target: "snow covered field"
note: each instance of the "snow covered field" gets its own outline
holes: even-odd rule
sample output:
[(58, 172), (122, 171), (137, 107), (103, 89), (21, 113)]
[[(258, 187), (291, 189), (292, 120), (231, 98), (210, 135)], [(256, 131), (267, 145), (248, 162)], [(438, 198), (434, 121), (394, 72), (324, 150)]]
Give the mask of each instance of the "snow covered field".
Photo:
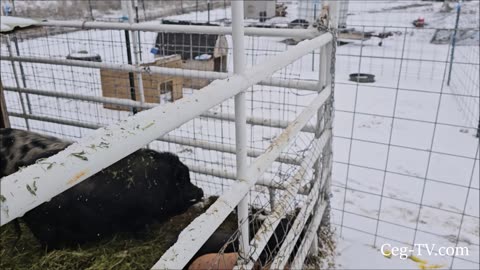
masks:
[[(427, 262), (423, 267), (479, 269), (480, 222), (479, 191), (479, 140), (475, 136), (479, 113), (478, 72), (465, 72), (457, 64), (450, 87), (445, 83), (451, 46), (430, 44), (430, 40), (436, 28), (453, 28), (455, 13), (439, 13), (441, 4), (421, 1), (350, 1), (348, 24), (359, 30), (395, 33), (378, 46), (379, 38), (373, 38), (363, 42), (357, 41), (338, 47), (336, 66), (334, 163), (332, 192), (333, 222), (336, 226), (338, 241), (337, 269), (417, 269), (422, 267), (418, 262), (384, 257), (378, 249), (385, 243), (399, 247), (422, 243), (448, 247), (469, 247), (469, 256), (457, 256), (452, 262), (452, 256), (417, 256)], [(63, 58), (73, 51), (86, 50), (100, 54), (104, 62), (125, 63), (123, 35), (117, 31), (96, 31), (90, 30), (19, 42), (21, 54)], [(101, 95), (99, 70), (26, 64), (27, 83), (30, 88), (95, 95)], [(251, 116), (263, 115), (267, 118), (290, 120), (306, 105), (314, 94), (308, 91), (255, 86), (248, 94), (248, 111)], [(34, 114), (78, 121), (94, 125), (103, 125), (126, 117), (128, 112), (106, 110), (101, 105), (84, 102), (67, 102), (56, 98), (30, 96)], [(235, 145), (233, 123), (202, 118), (191, 121), (171, 134), (188, 138), (195, 138), (227, 145)], [(159, 146), (178, 153), (192, 165), (205, 167), (214, 166), (232, 172), (235, 165), (234, 155), (169, 144)], [(289, 48), (280, 38), (246, 38), (247, 62), (249, 66), (262, 62), (265, 58)], [(312, 55), (307, 55), (274, 76), (284, 78), (315, 79), (318, 75), (318, 63), (312, 63)], [(36, 121), (30, 121), (35, 129), (74, 139), (86, 135), (90, 130)], [(255, 126), (248, 130), (251, 148), (265, 149), (280, 130)], [(478, 46), (458, 46), (455, 61), (469, 63), (464, 65), (465, 70), (478, 70), (478, 59), (468, 59), (474, 51), (478, 57)], [(221, 180), (221, 185), (204, 175), (195, 174), (194, 178), (204, 184), (211, 194), (217, 194), (230, 184), (230, 180)], [(348, 81), (348, 75), (356, 72), (375, 74), (376, 82), (367, 84), (358, 84)], [(154, 42), (155, 33), (143, 32), (142, 37), (144, 62), (154, 58), (148, 52)], [(309, 136), (296, 139), (296, 144), (285, 154), (296, 155), (309, 145)], [(478, 0), (464, 3), (463, 10), (468, 18), (478, 18)], [(9, 63), (2, 61), (2, 80), (5, 85), (14, 86)], [(207, 11), (174, 16), (169, 18), (206, 21)], [(8, 109), (15, 112), (22, 111), (16, 95), (7, 91)], [(285, 23), (295, 17), (296, 2), (289, 3), (289, 17), (272, 19), (276, 23)], [(277, 165), (271, 171), (269, 177), (291, 174), (289, 167)], [(410, 22), (422, 15), (429, 24), (426, 29), (414, 29)], [(231, 17), (230, 10), (219, 9), (211, 12), (210, 16), (215, 20)], [(233, 113), (233, 99), (211, 111)], [(478, 27), (478, 20), (467, 20), (463, 27)], [(24, 121), (11, 117), (14, 126), (23, 127)], [(231, 49), (228, 68), (232, 70)], [(8, 54), (2, 44), (2, 55)]]
[[(393, 37), (385, 39), (382, 47), (378, 46), (379, 38), (341, 46), (338, 50), (336, 76), (337, 80), (336, 97), (334, 188), (334, 222), (339, 225), (338, 232), (342, 237), (339, 243), (337, 261), (339, 268), (362, 269), (418, 269), (421, 265), (411, 260), (391, 259), (384, 257), (379, 250), (382, 244), (412, 247), (413, 243), (425, 243), (448, 247), (469, 247), (470, 256), (457, 256), (452, 264), (452, 257), (435, 254), (429, 256), (419, 256), (427, 262), (427, 266), (438, 268), (479, 269), (479, 184), (478, 139), (475, 135), (479, 115), (478, 60), (462, 59), (464, 55), (478, 55), (478, 45), (457, 47), (456, 61), (474, 62), (470, 69), (477, 70), (476, 74), (467, 69), (454, 71), (450, 88), (446, 83), (450, 45), (434, 45), (429, 42), (435, 30), (427, 28), (454, 28), (455, 13), (439, 13), (441, 3), (434, 4), (417, 1), (401, 1), (379, 4), (375, 1), (351, 1), (347, 25), (354, 25), (357, 30), (395, 33)], [(369, 73), (376, 75), (376, 83), (357, 85), (348, 81), (348, 74), (356, 72)], [(467, 19), (478, 18), (478, 2), (466, 2), (463, 6)], [(411, 22), (421, 16), (426, 17), (427, 29), (411, 29)], [(464, 27), (478, 27), (478, 21)], [(463, 88), (455, 87), (464, 81)], [(457, 97), (458, 93), (469, 97)], [(468, 98), (467, 104), (461, 101)]]

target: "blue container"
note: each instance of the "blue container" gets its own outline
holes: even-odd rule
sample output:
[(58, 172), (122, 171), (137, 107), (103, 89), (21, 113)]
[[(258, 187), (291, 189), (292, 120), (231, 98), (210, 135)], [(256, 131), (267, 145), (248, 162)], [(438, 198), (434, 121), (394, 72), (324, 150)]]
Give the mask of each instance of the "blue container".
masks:
[(155, 55), (159, 54), (159, 49), (156, 47), (152, 47), (154, 48), (151, 48), (150, 52)]

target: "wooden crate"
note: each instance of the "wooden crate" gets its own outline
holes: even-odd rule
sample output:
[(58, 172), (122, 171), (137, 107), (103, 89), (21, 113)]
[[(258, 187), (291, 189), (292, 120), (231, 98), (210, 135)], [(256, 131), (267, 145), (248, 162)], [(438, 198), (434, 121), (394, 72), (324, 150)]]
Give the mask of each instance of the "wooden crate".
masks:
[[(194, 70), (209, 71), (214, 71), (214, 60), (212, 57), (212, 59), (204, 61), (192, 60), (184, 60), (183, 63), (183, 68), (186, 69)], [(211, 79), (195, 78), (185, 78), (184, 84), (186, 88), (199, 89), (200, 89), (206, 86), (212, 81)]]
[[(156, 74), (146, 74), (142, 74), (145, 102), (150, 103), (161, 103), (161, 95), (170, 91), (172, 97), (170, 101), (174, 101), (183, 97), (183, 78), (181, 77), (160, 75)], [(105, 97), (111, 97), (125, 99), (131, 99), (129, 72), (104, 69), (100, 70), (102, 90), (102, 95)], [(154, 62), (142, 64), (142, 66), (152, 66), (176, 68), (182, 68), (182, 61), (179, 55), (173, 55), (156, 59)], [(116, 110), (132, 110), (128, 107), (110, 104), (104, 104), (104, 108)], [(136, 100), (140, 100), (140, 97), (138, 87), (138, 81), (134, 73)]]

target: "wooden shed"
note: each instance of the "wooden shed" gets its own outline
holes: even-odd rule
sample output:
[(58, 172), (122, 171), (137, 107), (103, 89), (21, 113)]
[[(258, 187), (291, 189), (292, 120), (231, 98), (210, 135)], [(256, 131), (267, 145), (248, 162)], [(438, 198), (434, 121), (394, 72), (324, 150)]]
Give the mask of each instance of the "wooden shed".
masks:
[[(142, 76), (145, 102), (150, 103), (162, 103), (162, 95), (165, 94), (171, 93), (170, 101), (174, 101), (183, 97), (183, 77), (169, 76), (154, 74), (143, 74)], [(110, 97), (126, 99), (131, 99), (131, 91), (129, 77), (129, 72), (105, 69), (101, 69), (100, 72), (102, 91), (103, 97)], [(158, 58), (153, 62), (145, 63), (140, 66), (152, 66), (176, 68), (182, 68), (182, 61), (179, 55), (172, 55)], [(131, 108), (123, 106), (108, 104), (104, 104), (104, 108), (120, 110), (130, 110)], [(136, 100), (140, 100), (139, 92), (137, 82), (135, 79), (135, 86)]]
[[(185, 69), (208, 71), (227, 72), (227, 65), (228, 43), (225, 36), (212, 34), (195, 34), (173, 33), (158, 33), (156, 38), (155, 47), (152, 51), (157, 57), (162, 57), (172, 55), (179, 55), (182, 60), (182, 67)], [(189, 88), (198, 89), (203, 88), (212, 81), (208, 79), (197, 79), (185, 78), (183, 83), (185, 87)], [(162, 24), (191, 25), (200, 25), (219, 26), (218, 24), (206, 23), (195, 23), (188, 21), (178, 21), (164, 20)]]

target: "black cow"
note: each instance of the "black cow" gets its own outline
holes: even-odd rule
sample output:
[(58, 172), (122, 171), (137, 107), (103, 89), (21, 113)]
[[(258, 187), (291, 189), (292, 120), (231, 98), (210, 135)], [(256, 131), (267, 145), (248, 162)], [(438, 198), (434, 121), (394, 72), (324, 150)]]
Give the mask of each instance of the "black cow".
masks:
[[(146, 149), (141, 149), (101, 171), (75, 186), (56, 196), (49, 201), (26, 213), (23, 218), (29, 228), (42, 245), (51, 248), (60, 248), (66, 246), (72, 246), (94, 240), (98, 240), (117, 232), (140, 232), (149, 224), (159, 221), (163, 221), (172, 216), (183, 212), (203, 197), (203, 191), (190, 182), (189, 171), (188, 167), (182, 163), (176, 155), (167, 152), (161, 153)], [(70, 144), (58, 139), (20, 130), (6, 129), (0, 129), (1, 146), (0, 151), (2, 177), (14, 172), (21, 166), (33, 164), (38, 158), (42, 158), (55, 154)], [(38, 150), (38, 147), (43, 148), (43, 152)], [(39, 146), (40, 141), (45, 147)], [(29, 146), (23, 150), (23, 145)]]

